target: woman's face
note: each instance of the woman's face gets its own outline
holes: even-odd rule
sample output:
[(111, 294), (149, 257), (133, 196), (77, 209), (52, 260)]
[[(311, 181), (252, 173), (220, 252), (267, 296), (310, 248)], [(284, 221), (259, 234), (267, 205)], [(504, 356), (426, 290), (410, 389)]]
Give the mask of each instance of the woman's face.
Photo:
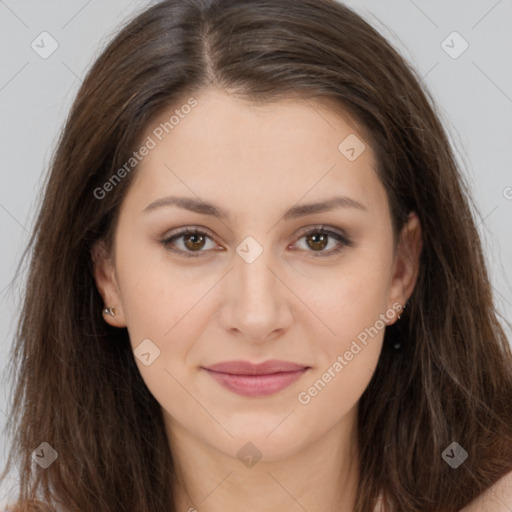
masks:
[[(232, 457), (250, 455), (272, 461), (304, 448), (334, 428), (348, 433), (355, 423), (358, 400), (370, 381), (381, 352), (386, 320), (390, 325), (413, 290), (422, 240), (416, 215), (410, 215), (408, 231), (394, 254), (392, 226), (386, 193), (377, 176), (375, 157), (363, 132), (326, 107), (296, 100), (256, 106), (233, 98), (215, 89), (182, 103), (194, 107), (172, 109), (149, 127), (142, 142), (149, 149), (138, 152), (141, 159), (134, 181), (122, 203), (112, 259), (104, 258), (98, 245), (95, 251), (96, 280), (106, 306), (115, 306), (116, 316), (104, 318), (114, 326), (127, 327), (138, 367), (147, 387), (161, 405), (170, 435), (182, 432)], [(238, 366), (222, 374), (206, 370), (214, 364), (236, 360), (254, 363), (276, 360), (294, 363), (305, 370), (266, 376), (232, 376), (242, 371)], [(170, 197), (181, 198), (182, 207), (163, 200)], [(181, 233), (185, 229), (201, 231), (198, 235)]]

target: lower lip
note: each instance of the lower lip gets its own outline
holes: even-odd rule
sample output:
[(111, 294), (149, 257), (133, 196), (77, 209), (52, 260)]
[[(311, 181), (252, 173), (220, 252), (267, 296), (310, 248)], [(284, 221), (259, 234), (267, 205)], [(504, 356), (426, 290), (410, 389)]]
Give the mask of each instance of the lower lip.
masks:
[(290, 372), (281, 372), (264, 375), (236, 375), (218, 372), (207, 369), (205, 370), (222, 385), (231, 391), (240, 395), (254, 397), (271, 395), (280, 391), (299, 379), (307, 371), (307, 367), (301, 370)]

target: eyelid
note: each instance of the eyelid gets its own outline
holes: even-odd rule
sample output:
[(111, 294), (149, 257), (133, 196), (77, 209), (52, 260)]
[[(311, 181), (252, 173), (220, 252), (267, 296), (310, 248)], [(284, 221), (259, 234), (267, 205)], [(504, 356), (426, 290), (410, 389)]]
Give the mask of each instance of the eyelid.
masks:
[(329, 234), (334, 234), (349, 240), (349, 238), (346, 234), (342, 229), (331, 226), (324, 224), (316, 224), (310, 225), (305, 227), (301, 229), (297, 238), (298, 239), (307, 234), (311, 232), (321, 232)]
[(208, 236), (212, 239), (216, 238), (213, 236), (208, 228), (198, 225), (189, 225), (173, 229), (169, 231), (163, 236), (163, 240), (169, 239), (175, 236), (182, 235), (189, 233), (195, 233), (204, 234)]

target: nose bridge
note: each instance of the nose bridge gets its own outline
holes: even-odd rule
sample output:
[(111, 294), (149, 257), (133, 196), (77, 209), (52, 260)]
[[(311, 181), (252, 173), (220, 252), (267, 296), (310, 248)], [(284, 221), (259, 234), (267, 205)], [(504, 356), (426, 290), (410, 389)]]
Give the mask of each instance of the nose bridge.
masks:
[(240, 298), (252, 308), (261, 308), (267, 305), (272, 307), (272, 300), (276, 298), (276, 279), (273, 273), (268, 269), (273, 267), (272, 256), (272, 252), (270, 248), (264, 248), (252, 239), (242, 242), (237, 249), (238, 256), (235, 265), (235, 286), (240, 288)]
[(256, 340), (263, 340), (274, 331), (282, 329), (290, 318), (286, 313), (286, 306), (283, 301), (284, 297), (279, 287), (279, 281), (274, 274), (275, 263), (272, 250), (248, 237), (238, 246), (230, 282), (231, 289), (228, 295), (230, 299), (228, 304), (223, 304), (228, 311), (227, 320), (229, 325), (224, 327), (239, 330), (247, 339)]

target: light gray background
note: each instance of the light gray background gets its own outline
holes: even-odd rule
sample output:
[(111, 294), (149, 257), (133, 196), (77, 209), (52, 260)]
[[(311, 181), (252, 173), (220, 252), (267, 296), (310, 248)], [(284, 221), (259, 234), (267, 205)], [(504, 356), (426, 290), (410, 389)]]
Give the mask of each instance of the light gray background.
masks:
[[(479, 229), (483, 238), (498, 307), (503, 316), (510, 321), (512, 314), (512, 36), (512, 0), (360, 0), (346, 1), (388, 38), (419, 72), (438, 103), (458, 158), (471, 183), (479, 212)], [(0, 371), (4, 369), (7, 355), (12, 345), (20, 287), (10, 285), (15, 269), (33, 224), (36, 202), (40, 196), (42, 179), (67, 112), (86, 70), (123, 21), (152, 2), (147, 1), (93, 0), (0, 0), (0, 131), (1, 151), (0, 180), (0, 224), (1, 236), (0, 265)], [(58, 43), (58, 50), (44, 60), (31, 47), (31, 42), (46, 30)], [(455, 30), (469, 43), (468, 49), (454, 60), (440, 45)], [(0, 429), (7, 421), (6, 408), (9, 386), (3, 377), (0, 383)], [(8, 440), (0, 435), (0, 466), (5, 459)], [(9, 484), (0, 490), (0, 503), (8, 491)], [(456, 52), (460, 47), (460, 41), (448, 42)]]

